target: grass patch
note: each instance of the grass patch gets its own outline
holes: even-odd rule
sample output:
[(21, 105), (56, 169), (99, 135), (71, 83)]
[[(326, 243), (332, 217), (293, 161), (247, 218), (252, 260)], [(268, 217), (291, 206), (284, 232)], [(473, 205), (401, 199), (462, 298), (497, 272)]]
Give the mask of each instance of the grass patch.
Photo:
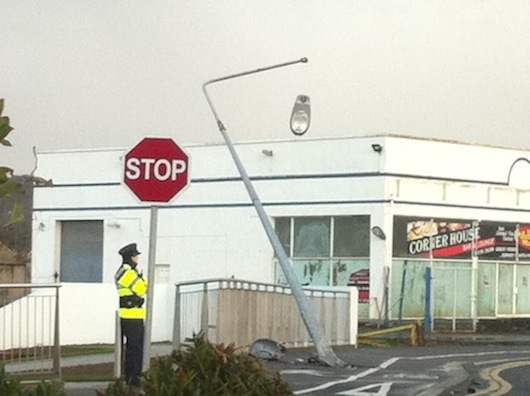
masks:
[(70, 345), (61, 347), (61, 357), (68, 357), (88, 355), (106, 354), (110, 353), (114, 353), (114, 345), (102, 344), (94, 344), (92, 345)]
[(65, 367), (62, 370), (62, 380), (66, 382), (87, 382), (112, 381), (114, 376), (114, 363), (102, 363), (102, 364), (79, 366)]
[(62, 376), (62, 381), (65, 382), (111, 382), (115, 379), (113, 375), (98, 375), (86, 374), (84, 375), (80, 375)]

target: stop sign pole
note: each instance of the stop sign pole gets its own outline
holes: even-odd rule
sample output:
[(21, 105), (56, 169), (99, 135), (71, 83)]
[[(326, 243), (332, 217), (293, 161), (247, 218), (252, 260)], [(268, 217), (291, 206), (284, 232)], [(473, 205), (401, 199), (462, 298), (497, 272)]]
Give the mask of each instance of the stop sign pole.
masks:
[(150, 368), (150, 350), (152, 334), (152, 330), (154, 298), (154, 283), (156, 254), (157, 234), (158, 214), (158, 205), (152, 205), (150, 211), (150, 221), (149, 244), (148, 267), (148, 281), (149, 283), (147, 291), (146, 314), (146, 319), (143, 346), (143, 352), (142, 371), (144, 372)]
[(189, 184), (189, 157), (171, 138), (144, 138), (125, 155), (124, 166), (124, 175), (123, 182), (140, 201), (152, 203), (150, 210), (150, 221), (148, 267), (148, 279), (150, 283), (147, 292), (147, 307), (143, 349), (143, 359), (142, 366), (144, 372), (150, 367), (150, 352), (154, 298), (154, 284), (157, 240), (158, 210), (161, 203), (168, 203)]

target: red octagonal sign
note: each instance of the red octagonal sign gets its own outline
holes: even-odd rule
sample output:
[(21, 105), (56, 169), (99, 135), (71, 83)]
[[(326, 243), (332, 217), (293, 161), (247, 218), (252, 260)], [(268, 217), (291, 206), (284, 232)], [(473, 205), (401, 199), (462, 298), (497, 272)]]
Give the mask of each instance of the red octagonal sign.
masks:
[(178, 193), (188, 185), (189, 181), (188, 163), (189, 159), (187, 154), (170, 138), (145, 138), (126, 154), (124, 164), (124, 182), (141, 201), (156, 202), (168, 202)]

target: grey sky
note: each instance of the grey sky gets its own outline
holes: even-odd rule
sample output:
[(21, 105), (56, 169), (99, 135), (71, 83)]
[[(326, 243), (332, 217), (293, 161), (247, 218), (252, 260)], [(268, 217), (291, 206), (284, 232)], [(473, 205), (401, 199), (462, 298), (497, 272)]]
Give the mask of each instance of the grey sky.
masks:
[(15, 129), (10, 136), (13, 148), (2, 148), (0, 164), (14, 166), (17, 174), (32, 171), (31, 147), (46, 151), (73, 148), (133, 147), (143, 136), (169, 136), (183, 144), (221, 141), (201, 90), (202, 83), (212, 78), (304, 57), (310, 62), (215, 85), (210, 93), (234, 141), (292, 138), (287, 123), (296, 94), (311, 95), (313, 123), (306, 137), (320, 137), (393, 133), (517, 147), (529, 147), (530, 103), (530, 0), (336, 0), (332, 1), (300, 0), (151, 0), (0, 0), (0, 96), (6, 99), (5, 111)]

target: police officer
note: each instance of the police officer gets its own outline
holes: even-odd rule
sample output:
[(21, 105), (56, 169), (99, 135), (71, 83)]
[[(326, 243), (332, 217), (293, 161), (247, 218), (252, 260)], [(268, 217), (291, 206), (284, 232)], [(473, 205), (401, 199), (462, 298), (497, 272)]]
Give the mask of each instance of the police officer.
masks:
[(122, 256), (122, 263), (115, 275), (115, 280), (119, 298), (119, 314), (122, 331), (122, 340), (125, 336), (125, 379), (127, 384), (132, 387), (141, 387), (141, 379), (143, 355), (144, 325), (144, 320), (146, 316), (146, 311), (144, 307), (144, 299), (147, 293), (147, 282), (137, 270), (140, 252), (137, 249), (137, 243), (132, 243), (120, 249), (118, 253)]

